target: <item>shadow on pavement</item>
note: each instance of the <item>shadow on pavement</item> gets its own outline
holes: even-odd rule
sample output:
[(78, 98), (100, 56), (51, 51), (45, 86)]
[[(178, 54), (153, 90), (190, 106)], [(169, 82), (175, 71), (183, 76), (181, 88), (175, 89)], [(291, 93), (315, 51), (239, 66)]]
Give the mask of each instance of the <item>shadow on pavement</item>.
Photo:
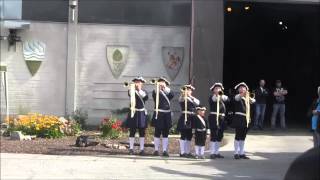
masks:
[[(225, 159), (209, 160), (197, 160), (189, 164), (191, 168), (195, 168), (192, 166), (199, 166), (199, 173), (191, 173), (186, 169), (179, 170), (167, 169), (163, 167), (153, 166), (150, 167), (152, 170), (168, 174), (185, 176), (186, 178), (190, 177), (208, 179), (223, 179), (227, 180), (238, 179), (270, 180), (282, 180), (287, 170), (296, 157), (302, 153), (280, 152), (282, 153), (265, 153), (261, 152), (253, 153), (248, 153), (252, 160), (233, 160), (233, 152), (229, 151), (227, 152), (223, 152), (223, 155), (225, 155)], [(201, 167), (206, 168), (212, 168), (212, 174), (205, 174), (201, 173)]]

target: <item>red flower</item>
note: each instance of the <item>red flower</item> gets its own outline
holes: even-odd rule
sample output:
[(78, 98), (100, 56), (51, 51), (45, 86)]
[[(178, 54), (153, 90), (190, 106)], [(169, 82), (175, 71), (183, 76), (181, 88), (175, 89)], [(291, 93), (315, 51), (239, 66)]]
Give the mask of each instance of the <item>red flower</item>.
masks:
[(117, 129), (117, 125), (115, 124), (114, 123), (111, 127), (113, 128), (111, 129)]

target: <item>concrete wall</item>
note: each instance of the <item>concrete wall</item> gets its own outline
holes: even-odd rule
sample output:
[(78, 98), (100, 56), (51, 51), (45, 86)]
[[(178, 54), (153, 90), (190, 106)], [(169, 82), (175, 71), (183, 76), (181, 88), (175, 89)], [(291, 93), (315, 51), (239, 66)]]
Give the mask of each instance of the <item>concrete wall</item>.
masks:
[[(65, 83), (67, 48), (66, 49), (67, 41), (67, 34), (66, 32), (67, 28), (66, 24), (47, 22), (32, 22), (30, 28), (26, 30), (19, 30), (17, 35), (21, 36), (23, 42), (30, 40), (38, 40), (44, 42), (46, 45), (46, 53), (45, 58), (38, 71), (34, 76), (31, 76), (24, 59), (22, 51), (22, 43), (18, 42), (16, 48), (15, 52), (13, 47), (9, 52), (8, 49), (8, 42), (1, 39), (1, 46), (0, 53), (1, 62), (7, 64), (8, 87), (10, 114), (16, 114), (27, 111), (34, 112), (39, 112), (49, 114), (64, 115), (65, 109)], [(4, 29), (1, 29), (1, 35), (4, 36), (8, 35), (8, 31)]]
[[(123, 87), (123, 82), (129, 81), (134, 77), (140, 75), (149, 80), (154, 77), (163, 76), (168, 76), (164, 67), (162, 57), (162, 46), (184, 47), (184, 62), (180, 72), (172, 84), (172, 88), (177, 92), (179, 92), (180, 85), (186, 83), (188, 80), (189, 47), (190, 31), (188, 27), (172, 27), (150, 26), (136, 26), (114, 25), (90, 24), (80, 24), (78, 28), (78, 61), (78, 77), (77, 107), (86, 108), (89, 113), (90, 123), (95, 124), (99, 123), (102, 117), (110, 114), (110, 110), (113, 110), (129, 106), (129, 99), (127, 93), (127, 89)], [(117, 80), (113, 77), (107, 62), (106, 53), (106, 45), (123, 45), (129, 47), (129, 54), (127, 64), (121, 76)], [(179, 111), (177, 100), (178, 96), (177, 94), (173, 103), (174, 111)], [(154, 108), (152, 97), (146, 104), (149, 110)], [(146, 88), (149, 93), (150, 98), (153, 85), (147, 85)]]
[(208, 104), (208, 97), (210, 93), (209, 89), (214, 82), (222, 82), (223, 78), (223, 58), (224, 36), (224, 15), (223, 0), (207, 1), (209, 0), (195, 0), (194, 3), (194, 45), (193, 52), (194, 50), (193, 67), (194, 83), (196, 87), (195, 95), (201, 100), (201, 104), (206, 105)]
[[(140, 75), (149, 80), (152, 78), (162, 76), (168, 76), (163, 62), (162, 51), (162, 46), (184, 47), (184, 58), (182, 68), (172, 84), (173, 89), (178, 94), (180, 86), (188, 81), (190, 28), (186, 27), (137, 26), (90, 24), (79, 24), (77, 28), (78, 34), (77, 40), (78, 54), (78, 59), (76, 63), (76, 86), (74, 94), (76, 99), (75, 107), (87, 110), (89, 114), (89, 124), (94, 125), (99, 123), (102, 117), (110, 115), (110, 110), (121, 109), (119, 108), (128, 107), (129, 101), (127, 94), (127, 89), (123, 87), (123, 81), (129, 81), (134, 77)], [(66, 84), (71, 84), (75, 83), (73, 80), (66, 82), (66, 69), (68, 52), (67, 43), (67, 24), (62, 23), (42, 22), (31, 21), (30, 29), (18, 31), (18, 35), (22, 37), (23, 42), (30, 40), (38, 40), (46, 43), (46, 52), (45, 59), (42, 63), (37, 73), (33, 77), (30, 73), (23, 58), (22, 43), (18, 43), (16, 51), (12, 49), (8, 52), (8, 45), (7, 41), (1, 41), (1, 60), (7, 64), (9, 91), (9, 105), (11, 114), (19, 114), (23, 112), (36, 112), (59, 115), (64, 115), (66, 108)], [(124, 45), (129, 47), (129, 51), (128, 62), (121, 76), (117, 79), (113, 78), (106, 56), (106, 45)], [(146, 103), (149, 110), (153, 109), (153, 101), (151, 97), (151, 92), (154, 88), (153, 85), (146, 85), (146, 89), (150, 94), (150, 100)], [(177, 94), (172, 105), (175, 112), (179, 111), (179, 107), (177, 101), (178, 96)], [(8, 35), (8, 33), (5, 29), (2, 34), (3, 36)], [(176, 117), (177, 113), (173, 115)]]

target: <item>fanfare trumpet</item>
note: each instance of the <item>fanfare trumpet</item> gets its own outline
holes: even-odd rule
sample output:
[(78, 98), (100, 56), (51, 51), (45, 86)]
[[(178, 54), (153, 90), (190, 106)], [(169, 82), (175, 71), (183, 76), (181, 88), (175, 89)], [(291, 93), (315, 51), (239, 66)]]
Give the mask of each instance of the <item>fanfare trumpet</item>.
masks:
[(123, 84), (124, 87), (129, 87), (129, 82), (124, 82), (124, 86)]
[(156, 93), (155, 108), (156, 116), (155, 114), (155, 119), (157, 119), (159, 110), (159, 98), (160, 86), (157, 80), (155, 79), (151, 79), (150, 81), (150, 85), (151, 84), (155, 85), (156, 89), (155, 91)]
[(135, 85), (134, 83), (124, 82), (124, 87), (128, 87), (129, 88), (130, 100), (130, 104), (131, 118), (133, 118), (135, 113), (136, 100), (135, 97)]
[(220, 108), (220, 104), (221, 98), (224, 93), (223, 91), (219, 91), (217, 97), (217, 106), (216, 113), (217, 111), (216, 115), (216, 119), (217, 127), (219, 127), (219, 122)]
[(150, 84), (156, 84), (157, 82), (157, 80), (155, 79), (151, 79), (150, 82)]
[(248, 127), (251, 120), (250, 116), (251, 112), (250, 112), (251, 110), (250, 105), (251, 99), (254, 99), (255, 97), (255, 93), (250, 93), (252, 92), (247, 91), (245, 98), (246, 111), (246, 115), (247, 127)]
[[(187, 89), (186, 87), (182, 87), (181, 89), (180, 87), (180, 92), (182, 93), (184, 100), (184, 111), (188, 112), (186, 111), (188, 111), (187, 108), (188, 106), (187, 105), (188, 101), (187, 103), (188, 99), (187, 101), (188, 96), (187, 91), (186, 93)], [(184, 117), (186, 123), (187, 119), (187, 113), (184, 113), (185, 119)]]

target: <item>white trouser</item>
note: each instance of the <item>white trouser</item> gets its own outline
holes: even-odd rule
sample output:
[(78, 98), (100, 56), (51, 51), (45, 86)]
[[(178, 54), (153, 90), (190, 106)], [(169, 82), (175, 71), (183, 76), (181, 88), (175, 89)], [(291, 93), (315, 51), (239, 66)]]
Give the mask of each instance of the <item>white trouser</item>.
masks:
[(140, 142), (140, 149), (141, 151), (144, 150), (144, 142), (145, 138), (143, 137), (141, 137), (139, 138)]
[(185, 152), (185, 140), (181, 140), (180, 138), (180, 154), (184, 154)]

